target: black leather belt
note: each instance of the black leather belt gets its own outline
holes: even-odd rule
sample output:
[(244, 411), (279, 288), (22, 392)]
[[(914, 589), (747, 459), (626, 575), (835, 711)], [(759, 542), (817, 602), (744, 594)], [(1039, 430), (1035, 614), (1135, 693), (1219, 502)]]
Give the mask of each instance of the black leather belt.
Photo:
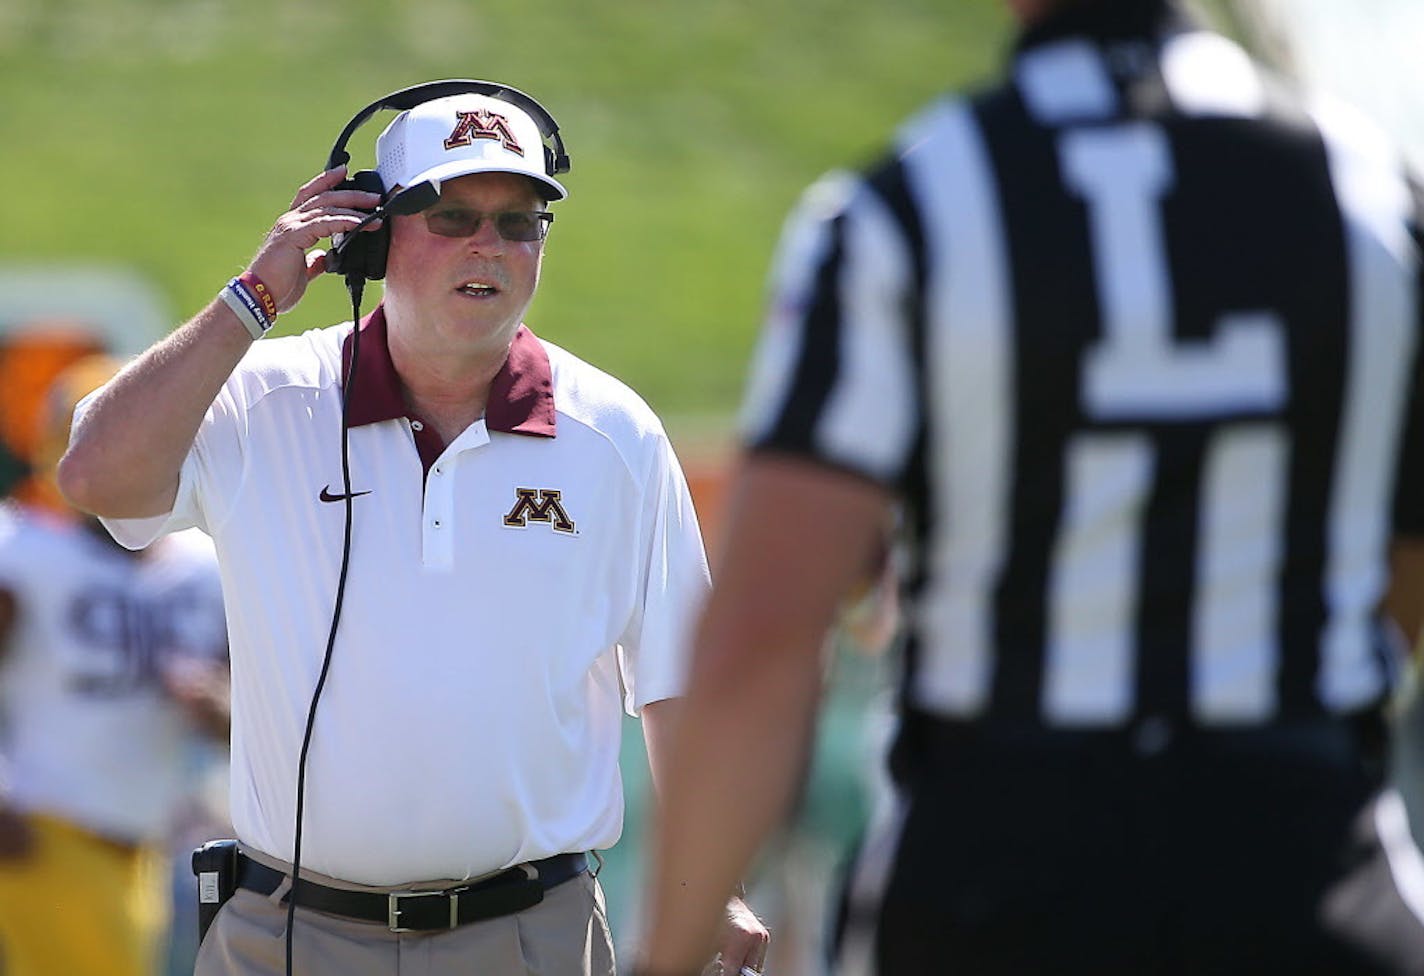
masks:
[[(442, 930), (522, 911), (540, 903), (546, 891), (588, 870), (586, 853), (567, 853), (528, 863), (538, 875), (531, 878), (522, 864), (476, 882), (434, 891), (366, 892), (328, 887), (303, 879), (294, 884), (297, 906), (362, 921), (383, 923), (393, 932)], [(279, 887), (287, 875), (239, 853), (237, 857), (237, 885), (267, 896)]]

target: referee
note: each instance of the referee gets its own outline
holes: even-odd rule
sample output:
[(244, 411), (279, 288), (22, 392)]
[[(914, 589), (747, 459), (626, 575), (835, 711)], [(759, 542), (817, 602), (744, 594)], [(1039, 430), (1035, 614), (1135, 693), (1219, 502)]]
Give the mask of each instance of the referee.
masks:
[(863, 174), (826, 179), (807, 195), (784, 237), (744, 418), (747, 455), (738, 474), (719, 581), (699, 627), (689, 706), (673, 757), (652, 872), (646, 974), (689, 973), (712, 940), (718, 905), (794, 799), (817, 706), (822, 638), (874, 552), (888, 511), (902, 504), (910, 558), (904, 586), (906, 640), (898, 733), (889, 759), (897, 801), (866, 838), (850, 882), (837, 971), (890, 974), (1337, 974), (1424, 972), (1424, 931), (1397, 889), (1400, 871), (1424, 869), (1380, 797), (1380, 712), (1417, 631), (1424, 532), (1424, 391), (1421, 387), (1421, 194), (1388, 144), (1343, 109), (1302, 103), (1230, 41), (1195, 24), (1167, 0), (1010, 0), (1024, 28), (1002, 83), (969, 97), (936, 101), (905, 126), (892, 152)]

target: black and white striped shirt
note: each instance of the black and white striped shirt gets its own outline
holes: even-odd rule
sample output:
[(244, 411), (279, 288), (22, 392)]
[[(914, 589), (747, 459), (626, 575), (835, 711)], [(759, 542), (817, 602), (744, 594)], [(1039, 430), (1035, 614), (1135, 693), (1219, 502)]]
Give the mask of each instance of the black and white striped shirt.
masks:
[(1400, 643), (1379, 613), (1391, 537), (1424, 533), (1424, 392), (1421, 385), (1420, 198), (1397, 155), (1366, 126), (1341, 110), (1299, 103), (1230, 41), (1183, 21), (1166, 4), (1138, 3), (1143, 22), (1125, 31), (1121, 1), (1082, 9), (1024, 35), (1003, 86), (935, 104), (904, 126), (893, 154), (862, 176), (832, 176), (812, 189), (787, 227), (774, 273), (773, 295), (743, 418), (752, 448), (799, 453), (891, 485), (906, 502), (913, 569), (907, 582), (907, 705), (937, 716), (1113, 727), (1153, 714), (1209, 724), (1251, 724), (1364, 708), (1387, 693)]

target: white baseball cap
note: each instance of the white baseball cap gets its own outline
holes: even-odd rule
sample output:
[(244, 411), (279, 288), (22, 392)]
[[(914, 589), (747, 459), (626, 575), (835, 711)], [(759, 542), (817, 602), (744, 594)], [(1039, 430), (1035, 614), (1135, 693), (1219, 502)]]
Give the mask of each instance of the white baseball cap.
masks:
[(427, 101), (397, 115), (376, 140), (377, 169), (386, 188), (407, 187), (430, 181), (438, 191), (441, 182), (474, 173), (499, 172), (524, 175), (539, 183), (544, 194), (554, 201), (568, 196), (566, 188), (545, 171), (545, 146), (538, 124), (528, 113), (510, 102), (476, 93), (464, 93)]

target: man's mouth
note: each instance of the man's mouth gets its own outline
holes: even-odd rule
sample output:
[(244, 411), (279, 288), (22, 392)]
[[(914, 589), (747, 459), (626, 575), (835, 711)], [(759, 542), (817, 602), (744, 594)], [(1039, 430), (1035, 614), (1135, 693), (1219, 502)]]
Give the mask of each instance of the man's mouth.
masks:
[(489, 282), (478, 280), (472, 280), (463, 284), (457, 289), (460, 293), (477, 297), (487, 297), (495, 295), (499, 290), (497, 286)]

